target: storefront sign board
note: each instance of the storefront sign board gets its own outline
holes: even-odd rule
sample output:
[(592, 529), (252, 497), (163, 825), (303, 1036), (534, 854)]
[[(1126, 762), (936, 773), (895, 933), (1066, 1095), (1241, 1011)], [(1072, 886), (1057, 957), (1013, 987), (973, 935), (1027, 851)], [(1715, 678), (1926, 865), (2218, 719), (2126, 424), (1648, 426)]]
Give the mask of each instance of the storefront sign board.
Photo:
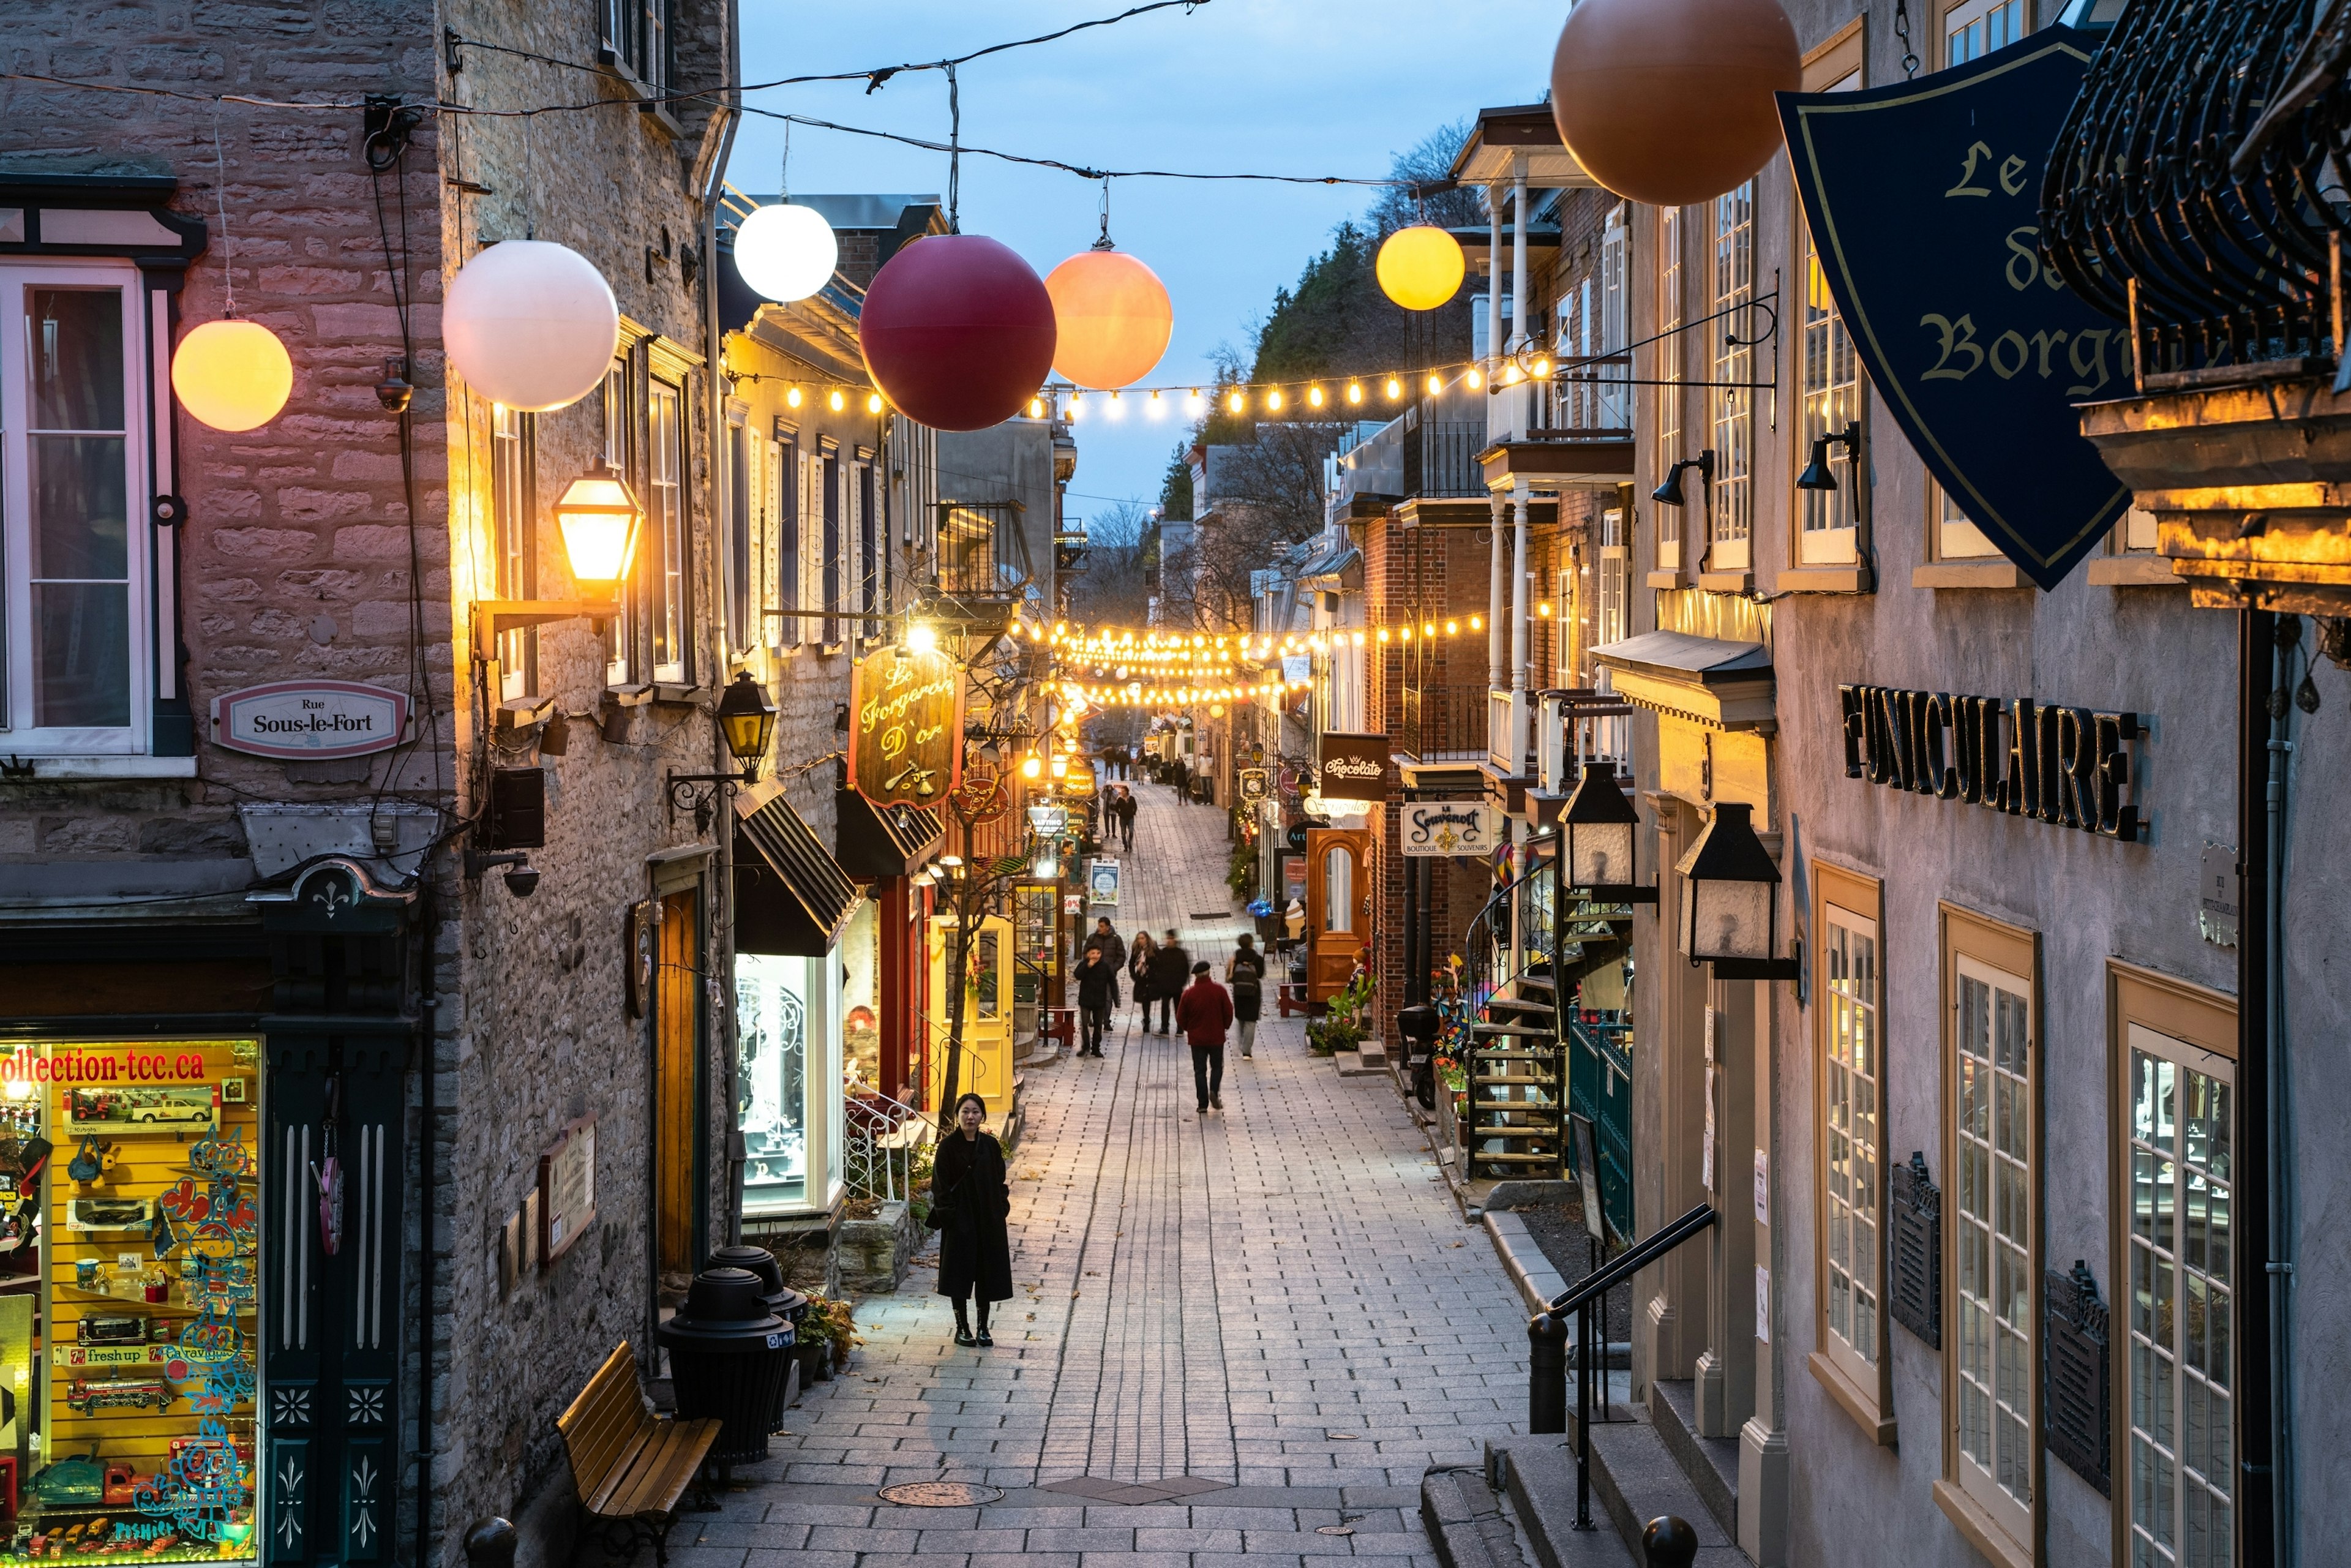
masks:
[(1388, 740), (1384, 735), (1325, 731), (1317, 737), (1317, 768), (1322, 794), (1347, 799), (1379, 799), (1379, 787), (1386, 776), (1389, 756)]
[(2130, 496), (2081, 434), (2075, 402), (2128, 394), (2132, 380), (2127, 331), (2068, 289), (2040, 256), (2038, 207), (2047, 157), (2079, 88), (2095, 41), (2065, 26), (2051, 26), (1972, 62), (1875, 90), (1779, 96), (1797, 187), (1818, 248), (1822, 273), (1882, 404), (1944, 491), (2019, 569), (2044, 590), (2054, 588), (2130, 506)]
[(1241, 770), (1238, 778), (1241, 798), (1244, 802), (1253, 804), (1265, 799), (1269, 793), (1269, 781), (1267, 769), (1253, 768)]
[(1479, 801), (1415, 801), (1402, 807), (1399, 842), (1405, 857), (1482, 856), (1504, 841), (1504, 818), (1499, 809)]
[(314, 680), (273, 683), (245, 688), (214, 698), (211, 709), (214, 742), (225, 747), (270, 758), (324, 759), (359, 756), (386, 750), (401, 743), (408, 721), (409, 701), (404, 693), (360, 683)]
[(1121, 863), (1115, 860), (1096, 860), (1092, 864), (1089, 874), (1089, 895), (1091, 904), (1116, 907), (1119, 903)]
[(936, 805), (961, 783), (966, 680), (958, 664), (943, 651), (922, 653), (894, 646), (856, 663), (852, 669), (849, 768), (853, 788), (875, 807)]
[(539, 1221), (542, 1230), (538, 1259), (541, 1269), (551, 1267), (594, 1225), (597, 1217), (595, 1195), (596, 1122), (593, 1114), (570, 1122), (557, 1143), (539, 1157), (538, 1167)]

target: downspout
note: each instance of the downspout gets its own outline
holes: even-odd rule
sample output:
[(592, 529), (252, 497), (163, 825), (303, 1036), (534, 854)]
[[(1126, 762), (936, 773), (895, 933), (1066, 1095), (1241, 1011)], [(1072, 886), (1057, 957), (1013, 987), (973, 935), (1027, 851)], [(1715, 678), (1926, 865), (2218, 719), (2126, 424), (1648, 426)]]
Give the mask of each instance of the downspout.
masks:
[(2283, 1031), (2284, 963), (2282, 949), (2284, 858), (2284, 789), (2291, 739), (2291, 657), (2303, 632), (2300, 618), (2287, 615), (2274, 621), (2275, 675), (2267, 698), (2271, 729), (2266, 747), (2262, 982), (2263, 1025), (2267, 1050), (2268, 1210), (2271, 1340), (2269, 1364), (2272, 1427), (2271, 1482), (2276, 1568), (2293, 1568), (2297, 1559), (2294, 1464), (2294, 1396), (2291, 1300), (2294, 1282), (2294, 1164), (2290, 1061)]
[[(726, 517), (728, 465), (722, 449), (724, 402), (720, 388), (724, 350), (720, 332), (716, 240), (720, 193), (740, 119), (732, 92), (712, 110), (722, 120), (720, 146), (702, 193), (702, 278), (705, 339), (710, 371), (705, 378), (712, 493), (721, 503), (713, 511), (714, 521), (724, 527)], [(732, 994), (723, 989), (717, 1005), (727, 1168), (726, 1232), (728, 1245), (741, 1244), (741, 1194), (745, 1158), (742, 1133), (737, 1124), (739, 1097), (737, 1081), (739, 1055)], [(732, 981), (735, 956), (734, 813), (727, 796), (722, 792), (717, 852), (718, 896), (726, 916), (718, 925), (719, 943), (713, 960), (719, 973)], [(741, 80), (739, 7), (729, 4), (726, 80)], [(726, 770), (730, 762), (718, 725), (713, 724), (714, 770)], [(726, 651), (724, 630), (718, 637), (721, 673)]]
[(427, 858), (419, 867), (421, 926), (423, 948), (416, 1031), (419, 1036), (420, 1105), (418, 1149), (419, 1193), (418, 1386), (416, 1415), (415, 1562), (423, 1565), (439, 1559), (429, 1545), (432, 1508), (434, 1446), (433, 1354), (436, 1228), (437, 1000), (435, 979), (437, 955), (437, 909)]

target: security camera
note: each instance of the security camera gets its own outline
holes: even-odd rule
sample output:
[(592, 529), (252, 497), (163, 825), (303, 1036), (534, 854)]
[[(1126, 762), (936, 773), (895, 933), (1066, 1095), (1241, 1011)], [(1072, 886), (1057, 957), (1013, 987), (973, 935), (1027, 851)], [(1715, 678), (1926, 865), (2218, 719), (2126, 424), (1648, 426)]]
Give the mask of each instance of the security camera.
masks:
[(505, 873), (503, 880), (509, 893), (517, 898), (528, 898), (534, 893), (540, 880), (540, 871), (526, 863), (510, 868)]
[(465, 854), (465, 874), (469, 880), (477, 880), (492, 868), (506, 867), (503, 879), (511, 895), (517, 897), (528, 897), (537, 889), (541, 873), (528, 863), (528, 855), (516, 852), (491, 853), (470, 850)]

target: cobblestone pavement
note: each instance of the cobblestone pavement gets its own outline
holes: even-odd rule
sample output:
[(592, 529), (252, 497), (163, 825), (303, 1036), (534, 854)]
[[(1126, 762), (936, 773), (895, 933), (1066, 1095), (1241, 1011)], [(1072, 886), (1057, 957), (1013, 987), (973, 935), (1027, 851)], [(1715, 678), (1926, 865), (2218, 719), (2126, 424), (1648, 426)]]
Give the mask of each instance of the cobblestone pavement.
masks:
[[(1426, 1145), (1386, 1077), (1344, 1079), (1305, 1051), (1302, 1019), (1279, 1019), (1270, 994), (1252, 1061), (1229, 1050), (1222, 1113), (1195, 1113), (1189, 1054), (1180, 1037), (1141, 1033), (1131, 997), (1116, 1015), (1106, 1061), (1066, 1060), (1027, 1076), (1025, 1135), (1010, 1159), (1015, 1300), (996, 1308), (993, 1350), (958, 1349), (926, 1259), (896, 1295), (867, 1299), (856, 1312), (864, 1344), (846, 1374), (809, 1392), (768, 1463), (742, 1471), (719, 1516), (684, 1515), (670, 1554), (675, 1568), (881, 1568), (919, 1559), (934, 1568), (1168, 1568), (1252, 1567), (1344, 1555), (1436, 1562), (1416, 1517), (1418, 1481), (1429, 1465), (1478, 1463), (1482, 1439), (1512, 1432), (1525, 1406), (1525, 1313), (1482, 1233), (1461, 1224)], [(1177, 928), (1193, 956), (1221, 965), (1247, 920), (1229, 913), (1223, 813), (1138, 784), (1137, 852), (1126, 858), (1118, 930)], [(984, 1508), (925, 1509), (880, 1503), (878, 1486), (933, 1479), (986, 1482), (1007, 1495)], [(1191, 1477), (1192, 1497), (1121, 1504), (1045, 1488), (1091, 1477), (1093, 1490)]]

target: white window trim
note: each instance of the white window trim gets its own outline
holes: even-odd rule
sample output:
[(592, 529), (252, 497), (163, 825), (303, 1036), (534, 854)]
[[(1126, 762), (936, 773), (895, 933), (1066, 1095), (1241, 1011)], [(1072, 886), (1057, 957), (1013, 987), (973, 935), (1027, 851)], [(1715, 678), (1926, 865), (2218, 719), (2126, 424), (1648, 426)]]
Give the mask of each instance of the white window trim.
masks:
[[(684, 383), (654, 377), (649, 382), (646, 402), (646, 475), (648, 512), (661, 487), (662, 459), (668, 458), (673, 495), (656, 527), (650, 528), (649, 582), (655, 628), (668, 630), (675, 657), (653, 663), (653, 678), (656, 683), (683, 684), (690, 677), (692, 635), (692, 547), (685, 517), (687, 487), (684, 448), (688, 424)], [(664, 393), (673, 401), (675, 410), (674, 425), (665, 438), (653, 411)], [(672, 581), (673, 546), (675, 573)]]
[[(2009, 5), (2016, 6), (2021, 37), (2032, 30), (2032, 0), (1960, 0), (1943, 11), (1938, 31), (1938, 46), (1940, 69), (1968, 61), (1953, 59), (1952, 39), (1956, 34)], [(1979, 54), (1969, 56), (1970, 59), (1982, 57)], [(1991, 49), (1988, 47), (1980, 53), (1991, 53)]]
[[(637, 438), (632, 420), (632, 361), (626, 354), (616, 357), (608, 367), (601, 392), (603, 419), (602, 451), (604, 458), (629, 480), (632, 492), (638, 481), (631, 464), (631, 446)], [(619, 686), (631, 684), (637, 619), (634, 605), (642, 586), (642, 562), (647, 558), (644, 529), (640, 527), (627, 578), (620, 590), (620, 612), (608, 623), (606, 676), (607, 685)], [(641, 509), (645, 497), (638, 496)]]
[[(1719, 385), (1708, 389), (1708, 445), (1715, 450), (1715, 474), (1708, 510), (1708, 570), (1721, 572), (1747, 571), (1751, 566), (1758, 393), (1746, 388)], [(1708, 204), (1708, 281), (1709, 312), (1721, 312), (1753, 300), (1755, 288), (1756, 183), (1750, 179)], [(1719, 383), (1757, 382), (1755, 349), (1727, 343), (1742, 319), (1735, 314), (1709, 327), (1711, 380)], [(1724, 228), (1727, 205), (1744, 201), (1745, 213)]]
[[(1678, 330), (1686, 316), (1683, 208), (1660, 208), (1657, 229), (1660, 255), (1656, 278), (1659, 316), (1654, 375), (1661, 384), (1656, 387), (1657, 473), (1651, 477), (1661, 482), (1667, 470), (1684, 455), (1679, 449), (1687, 439), (1686, 393), (1682, 387), (1685, 346)], [(1676, 573), (1683, 569), (1684, 509), (1652, 504), (1656, 525), (1656, 569)]]
[[(1847, 1127), (1846, 1138), (1864, 1152), (1851, 1162), (1862, 1174), (1858, 1184), (1870, 1200), (1868, 1253), (1870, 1347), (1866, 1353), (1847, 1334), (1840, 1334), (1831, 1316), (1823, 1340), (1834, 1366), (1860, 1386), (1875, 1390), (1886, 1352), (1885, 1129), (1882, 950), (1878, 922), (1874, 916), (1844, 907), (1832, 899), (1823, 902), (1821, 940), (1824, 960), (1832, 949), (1832, 928), (1869, 945), (1869, 994), (1846, 996), (1823, 983), (1815, 1004), (1823, 1009), (1824, 1102), (1834, 1106), (1832, 1065), (1836, 1062), (1837, 1022), (1846, 1005), (1866, 1016), (1873, 1066), (1868, 1078), (1876, 1103), (1869, 1115), (1875, 1132), (1869, 1139), (1857, 1136)], [(1828, 1138), (1834, 1125), (1834, 1117), (1824, 1109), (1823, 1123), (1823, 1223), (1834, 1226), (1831, 1170), (1834, 1164)], [(1837, 1264), (1833, 1245), (1823, 1246), (1823, 1271), (1853, 1280), (1855, 1292), (1864, 1288), (1859, 1269)], [(1864, 1310), (1856, 1296), (1848, 1311), (1857, 1316)], [(1858, 1245), (1848, 1245), (1848, 1260), (1861, 1256)], [(1860, 1221), (1860, 1205), (1846, 1205)]]

